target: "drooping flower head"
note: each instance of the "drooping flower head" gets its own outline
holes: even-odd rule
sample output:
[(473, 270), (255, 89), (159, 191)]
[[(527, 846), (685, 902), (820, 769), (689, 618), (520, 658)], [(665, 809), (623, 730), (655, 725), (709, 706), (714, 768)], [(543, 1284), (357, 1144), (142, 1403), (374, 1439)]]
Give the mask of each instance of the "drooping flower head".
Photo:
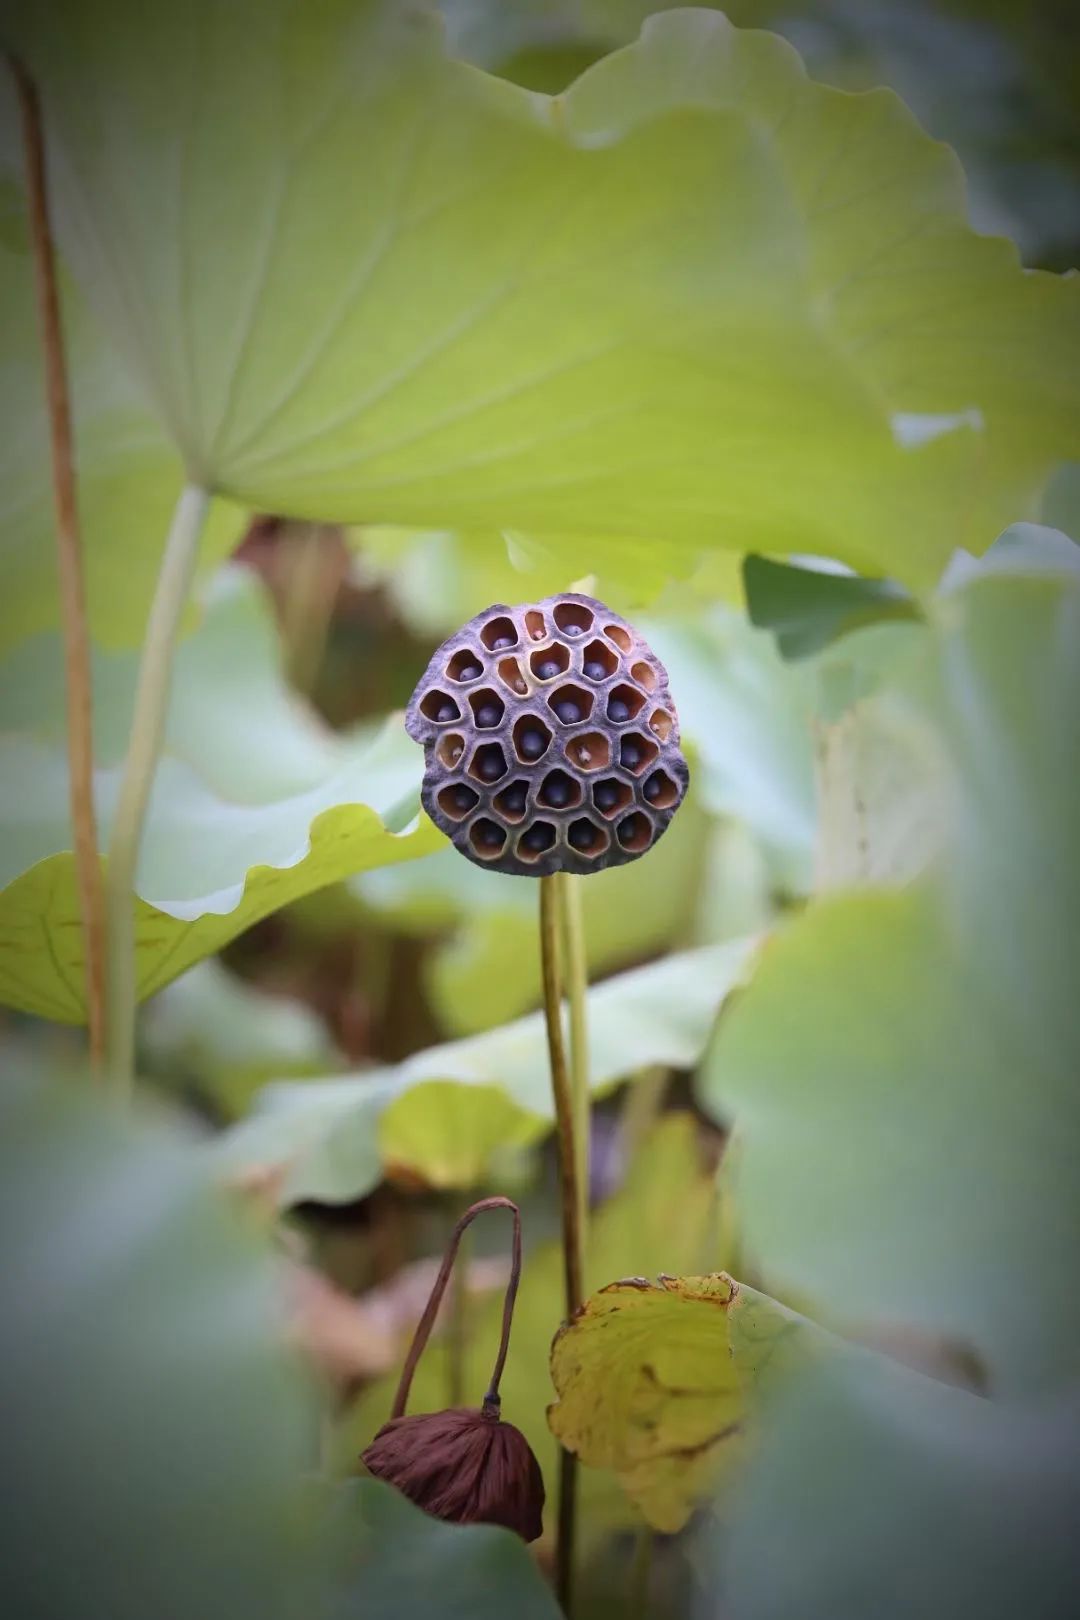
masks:
[[(509, 1199), (495, 1196), (472, 1205), (457, 1224), (406, 1359), (391, 1416), (361, 1456), (370, 1473), (397, 1487), (415, 1504), (436, 1517), (458, 1523), (488, 1523), (504, 1526), (531, 1542), (541, 1535), (545, 1493), (541, 1470), (523, 1434), (501, 1418), (498, 1387), (507, 1353), (521, 1262), (520, 1215)], [(478, 1214), (493, 1208), (509, 1208), (515, 1217), (511, 1275), (506, 1294), (500, 1345), (489, 1387), (480, 1409), (456, 1408), (406, 1417), (405, 1413), (411, 1381), (442, 1300), (463, 1231)]]

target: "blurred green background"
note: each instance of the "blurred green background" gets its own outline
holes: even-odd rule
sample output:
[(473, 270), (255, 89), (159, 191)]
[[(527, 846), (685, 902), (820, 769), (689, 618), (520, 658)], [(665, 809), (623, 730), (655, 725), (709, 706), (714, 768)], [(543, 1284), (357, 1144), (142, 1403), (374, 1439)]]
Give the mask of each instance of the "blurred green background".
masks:
[[(1015, 366), (1025, 388), (993, 418), (1019, 470), (998, 503), (1019, 520), (978, 560), (958, 541), (946, 568), (919, 526), (938, 494), (938, 463), (864, 543), (866, 579), (818, 552), (829, 523), (813, 509), (772, 565), (725, 534), (722, 547), (501, 528), (452, 503), (447, 528), (287, 517), (234, 480), (214, 506), (175, 680), (137, 881), (139, 1107), (124, 1121), (88, 1101), (65, 770), (62, 656), (21, 401), (36, 362), (28, 317), (4, 342), (9, 511), (0, 677), (0, 1056), (4, 1069), (5, 1366), (19, 1395), (11, 1434), (9, 1542), (22, 1614), (133, 1615), (552, 1615), (552, 1599), (523, 1549), (498, 1532), (447, 1530), (361, 1477), (357, 1456), (387, 1414), (397, 1370), (453, 1221), (470, 1200), (503, 1191), (522, 1205), (527, 1257), (503, 1400), (541, 1459), (550, 1497), (538, 1570), (551, 1572), (557, 1447), (548, 1427), (550, 1341), (563, 1316), (552, 1114), (541, 1020), (536, 885), (468, 865), (417, 812), (422, 761), (399, 716), (437, 644), (485, 606), (583, 587), (632, 617), (670, 673), (693, 777), (689, 798), (654, 854), (583, 883), (590, 993), (590, 1291), (625, 1277), (729, 1272), (800, 1318), (798, 1370), (772, 1388), (754, 1361), (739, 1419), (754, 1441), (711, 1471), (680, 1528), (648, 1526), (622, 1464), (582, 1469), (578, 1615), (671, 1617), (1066, 1616), (1080, 1596), (1076, 1268), (1080, 1255), (1075, 992), (1080, 660), (1080, 484), (1071, 323), (1051, 324), (1016, 327), (986, 397)], [(969, 0), (733, 4), (731, 22), (783, 35), (817, 81), (847, 90), (893, 86), (928, 132), (960, 156), (974, 230), (1013, 240), (1026, 267), (1064, 273), (1080, 263), (1080, 21), (1075, 6)], [(178, 481), (169, 410), (161, 436), (72, 296), (68, 331), (87, 408), (85, 512), (102, 541), (91, 567), (97, 791), (103, 823), (111, 818), (134, 700), (140, 628), (157, 558), (131, 536), (162, 533)], [(447, 51), (525, 89), (555, 96), (664, 7), (628, 0), (444, 0)], [(506, 1269), (504, 1234), (480, 1224), (414, 1388), (413, 1410), (479, 1402), (495, 1347)], [(27, 314), (21, 204), (8, 162), (2, 246), (9, 309)], [(672, 1331), (663, 1353), (739, 1362), (740, 1345)], [(281, 487), (322, 506), (302, 465)], [(132, 293), (113, 323), (154, 323)], [(74, 282), (108, 275), (73, 255)], [(297, 84), (321, 62), (290, 56)]]

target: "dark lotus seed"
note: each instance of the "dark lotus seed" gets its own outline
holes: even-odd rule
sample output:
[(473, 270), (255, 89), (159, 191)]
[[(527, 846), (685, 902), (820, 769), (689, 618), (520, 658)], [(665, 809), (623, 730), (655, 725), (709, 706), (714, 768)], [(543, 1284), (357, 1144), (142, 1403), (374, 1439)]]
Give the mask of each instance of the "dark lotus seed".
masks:
[(505, 790), (501, 797), (502, 806), (506, 812), (512, 815), (519, 815), (525, 810), (527, 791), (524, 784), (518, 783)]
[(537, 758), (544, 752), (545, 742), (543, 734), (535, 730), (527, 730), (522, 733), (519, 746), (521, 754), (527, 759)]
[(477, 829), (478, 836), (483, 846), (489, 848), (496, 847), (502, 843), (504, 835), (501, 830), (492, 823), (481, 823)]
[(538, 825), (529, 829), (524, 836), (523, 842), (529, 850), (540, 851), (546, 848), (552, 840), (550, 829), (546, 826)]
[(609, 718), (614, 722), (622, 722), (628, 720), (630, 716), (629, 706), (624, 700), (612, 698), (609, 704), (608, 710)]
[(440, 706), (437, 712), (436, 718), (438, 722), (446, 722), (458, 718), (459, 711), (455, 705), (451, 703), (445, 703)]
[(458, 785), (454, 791), (453, 798), (454, 807), (462, 811), (468, 811), (477, 801), (477, 795), (470, 789), (463, 785)]
[(497, 725), (500, 717), (500, 710), (495, 704), (483, 704), (476, 711), (476, 721), (478, 726), (488, 728)]
[(561, 699), (555, 703), (555, 712), (560, 720), (568, 724), (575, 723), (581, 719), (581, 711), (578, 703), (570, 699)]
[(558, 661), (553, 659), (549, 659), (544, 661), (538, 665), (537, 670), (538, 678), (545, 680), (552, 679), (560, 673), (560, 665)]
[(584, 674), (590, 679), (599, 680), (603, 679), (606, 673), (604, 665), (598, 660), (589, 660), (584, 663), (583, 670)]
[(631, 769), (640, 763), (642, 756), (640, 747), (631, 740), (623, 740), (621, 755), (622, 764)]
[(480, 666), (472, 663), (462, 666), (459, 675), (460, 681), (469, 681), (478, 677), (481, 673)]
[(574, 824), (571, 828), (568, 835), (570, 844), (575, 848), (582, 850), (586, 850), (592, 847), (596, 841), (596, 831), (588, 822)]
[(594, 795), (597, 806), (602, 810), (612, 809), (618, 801), (618, 788), (613, 784), (604, 783), (597, 786)]
[(659, 798), (663, 790), (664, 784), (663, 778), (658, 774), (650, 778), (646, 784), (644, 790), (645, 797), (652, 803)]
[(544, 790), (545, 801), (554, 808), (563, 808), (569, 800), (569, 784), (561, 780), (556, 780), (549, 783)]
[(502, 770), (502, 765), (498, 757), (490, 756), (480, 761), (480, 773), (484, 780), (491, 781), (497, 779)]
[(633, 815), (625, 819), (618, 829), (619, 842), (626, 846), (633, 842), (641, 831), (640, 819)]
[(514, 646), (514, 641), (510, 636), (502, 635), (495, 640), (493, 647), (493, 651), (498, 651)]

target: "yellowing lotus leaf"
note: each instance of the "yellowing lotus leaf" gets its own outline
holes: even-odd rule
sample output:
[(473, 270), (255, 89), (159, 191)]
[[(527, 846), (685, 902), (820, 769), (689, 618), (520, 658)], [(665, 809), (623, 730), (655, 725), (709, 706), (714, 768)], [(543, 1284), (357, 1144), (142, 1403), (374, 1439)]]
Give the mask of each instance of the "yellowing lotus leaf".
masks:
[(684, 1526), (698, 1500), (709, 1493), (738, 1452), (745, 1425), (748, 1385), (799, 1356), (809, 1325), (777, 1303), (721, 1273), (695, 1277), (628, 1278), (593, 1293), (572, 1321), (556, 1335), (551, 1354), (551, 1375), (559, 1398), (549, 1409), (549, 1425), (560, 1442), (590, 1466), (614, 1469), (627, 1493), (655, 1529), (673, 1534)]

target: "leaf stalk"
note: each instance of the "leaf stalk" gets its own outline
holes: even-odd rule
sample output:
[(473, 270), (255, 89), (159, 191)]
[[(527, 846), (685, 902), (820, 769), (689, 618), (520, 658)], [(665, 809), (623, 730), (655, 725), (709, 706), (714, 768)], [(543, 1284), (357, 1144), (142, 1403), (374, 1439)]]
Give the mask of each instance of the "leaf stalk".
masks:
[(9, 57), (19, 105), (29, 223), (49, 425), (59, 585), (64, 654), (69, 795), (81, 919), (90, 1064), (95, 1079), (103, 1079), (106, 1058), (107, 982), (105, 905), (94, 798), (91, 660), (82, 543), (78, 509), (72, 417), (54, 244), (50, 225), (45, 144), (40, 102), (36, 87), (19, 62)]
[(167, 537), (147, 625), (137, 679), (133, 716), (109, 844), (106, 877), (109, 983), (108, 1023), (110, 1080), (119, 1098), (128, 1098), (134, 1085), (136, 990), (135, 930), (134, 915), (135, 881), (148, 803), (161, 749), (180, 622), (188, 598), (209, 501), (207, 491), (188, 484), (180, 494)]

